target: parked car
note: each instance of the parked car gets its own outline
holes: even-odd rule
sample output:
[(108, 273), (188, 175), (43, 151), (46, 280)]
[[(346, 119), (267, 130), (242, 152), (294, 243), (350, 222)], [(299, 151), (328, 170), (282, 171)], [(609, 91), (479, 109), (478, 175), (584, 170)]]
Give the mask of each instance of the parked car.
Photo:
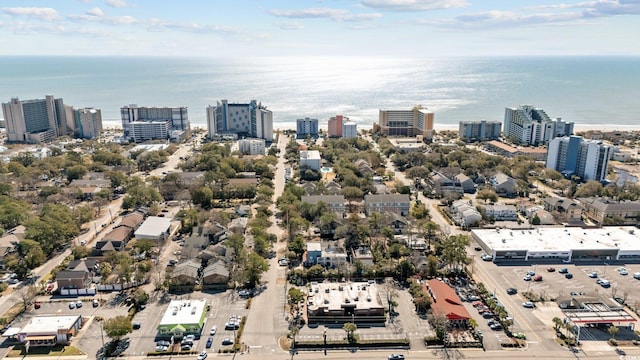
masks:
[(565, 273), (565, 278), (570, 279), (574, 278), (573, 277), (573, 274), (569, 273), (567, 273), (566, 275)]
[(401, 354), (394, 354), (396, 353), (388, 355), (388, 360), (404, 360), (405, 358), (405, 356)]
[(482, 313), (482, 317), (486, 319), (493, 318), (495, 316), (492, 312), (488, 311)]
[(95, 298), (92, 302), (92, 305), (94, 308), (99, 306), (99, 301), (96, 299)]
[(162, 345), (157, 345), (155, 349), (158, 352), (163, 352), (168, 350), (168, 346)]
[(216, 334), (217, 330), (217, 326), (216, 325), (212, 326), (212, 327), (210, 331), (210, 335), (212, 336)]
[(483, 254), (481, 257), (482, 260), (485, 261), (492, 261), (493, 259), (493, 257), (492, 256), (487, 254)]
[(523, 307), (528, 308), (534, 308), (535, 306), (536, 305), (532, 302), (528, 301), (529, 302), (524, 302), (522, 305)]
[(523, 278), (524, 281), (531, 281), (532, 279), (533, 278), (529, 275), (525, 275)]
[(533, 277), (533, 280), (538, 282), (543, 280), (543, 277), (541, 275), (537, 275)]
[(197, 360), (203, 360), (207, 358), (207, 353), (206, 351), (202, 351), (197, 357)]
[(76, 306), (76, 308), (81, 308), (83, 305), (82, 301), (77, 301)]
[(474, 250), (477, 251), (482, 251), (482, 248), (480, 246), (476, 246), (475, 248), (474, 246)]
[(640, 279), (640, 272), (637, 272), (633, 274), (634, 279)]
[(619, 271), (619, 274), (624, 276), (628, 275), (628, 271), (625, 269), (623, 269)]
[(70, 302), (68, 305), (69, 309), (75, 309), (76, 305), (74, 302)]
[(503, 329), (502, 327), (503, 326), (498, 323), (496, 324), (490, 325), (490, 329), (495, 331), (499, 331)]
[(535, 275), (535, 272), (531, 270), (530, 270), (526, 272), (526, 275), (533, 276)]
[(41, 303), (37, 301), (34, 303), (34, 308), (37, 309), (39, 309), (41, 307)]
[(243, 289), (239, 291), (238, 294), (240, 297), (247, 297), (251, 296), (251, 291), (246, 289)]
[(135, 322), (132, 324), (132, 328), (135, 330), (140, 329), (141, 327), (141, 323), (139, 322)]
[(597, 272), (595, 271), (592, 272), (587, 275), (591, 278), (597, 278), (598, 276)]
[(206, 342), (205, 348), (206, 346), (207, 350), (209, 348), (211, 348), (213, 340), (213, 338), (211, 337), (209, 337)]
[(229, 345), (233, 345), (233, 340), (229, 338), (226, 338), (222, 340), (222, 345), (228, 346)]
[(557, 270), (553, 267), (550, 267), (546, 269), (548, 270), (546, 271), (550, 272), (554, 272)]
[(560, 272), (558, 273), (565, 274), (569, 272), (567, 268), (561, 268), (557, 271)]
[(190, 351), (192, 347), (193, 346), (188, 344), (185, 344), (181, 345), (181, 350), (184, 351)]
[(526, 335), (523, 333), (514, 333), (513, 336), (515, 338), (523, 340), (526, 340)]

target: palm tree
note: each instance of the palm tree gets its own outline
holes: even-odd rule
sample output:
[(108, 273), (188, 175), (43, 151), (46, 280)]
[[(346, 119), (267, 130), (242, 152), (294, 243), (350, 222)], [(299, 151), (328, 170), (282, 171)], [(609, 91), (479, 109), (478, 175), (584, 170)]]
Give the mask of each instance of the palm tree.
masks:
[(560, 328), (563, 324), (563, 321), (558, 317), (554, 317), (552, 320), (552, 321), (554, 325), (554, 329), (557, 333), (558, 332)]

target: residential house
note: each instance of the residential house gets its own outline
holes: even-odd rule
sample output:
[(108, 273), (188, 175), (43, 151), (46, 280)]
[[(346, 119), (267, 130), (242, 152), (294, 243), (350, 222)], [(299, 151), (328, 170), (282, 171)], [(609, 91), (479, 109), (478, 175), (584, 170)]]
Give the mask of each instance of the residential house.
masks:
[(318, 191), (317, 186), (315, 182), (305, 182), (305, 183), (298, 185), (303, 188), (305, 195), (309, 196), (314, 195), (316, 195)]
[(582, 215), (583, 209), (581, 205), (574, 200), (566, 198), (548, 197), (545, 198), (543, 203), (544, 209), (551, 213), (558, 221), (563, 222), (578, 222), (582, 220)]
[(367, 161), (363, 159), (359, 159), (354, 162), (354, 163), (361, 175), (367, 177), (365, 176), (370, 176), (374, 175), (375, 171), (371, 168), (371, 166), (368, 161)]
[(344, 251), (334, 247), (329, 247), (322, 250), (321, 256), (317, 258), (317, 263), (327, 268), (338, 268), (347, 264), (348, 262), (348, 256)]
[(452, 203), (450, 210), (454, 221), (458, 226), (465, 227), (476, 226), (480, 224), (482, 220), (482, 216), (475, 207), (472, 206), (468, 201), (462, 200), (457, 200)]
[(434, 194), (440, 197), (451, 197), (455, 199), (458, 199), (462, 197), (464, 193), (464, 190), (459, 180), (454, 177), (450, 178), (441, 173), (437, 172), (433, 172), (430, 177), (430, 184)]
[(248, 224), (248, 218), (234, 218), (230, 223), (228, 229), (231, 232), (237, 234), (244, 234)]
[(489, 179), (489, 183), (497, 194), (502, 197), (515, 197), (517, 193), (516, 187), (517, 185), (516, 180), (510, 177), (503, 173), (499, 172), (493, 176)]
[(352, 258), (354, 263), (359, 262), (367, 266), (372, 266), (374, 263), (374, 257), (369, 247), (361, 247), (352, 251)]
[(17, 246), (21, 240), (18, 236), (11, 234), (0, 237), (0, 269), (5, 270), (6, 268), (4, 263), (5, 257), (17, 251)]
[(462, 188), (464, 193), (474, 193), (476, 192), (476, 188), (475, 184), (473, 180), (463, 173), (458, 173), (460, 174), (455, 175), (455, 179), (459, 182)]
[(189, 260), (182, 262), (178, 263), (170, 274), (171, 281), (172, 285), (176, 287), (197, 285), (199, 278), (199, 273), (201, 266), (201, 262), (194, 260)]
[(209, 288), (214, 287), (226, 287), (230, 279), (230, 273), (228, 268), (223, 261), (215, 261), (215, 262), (208, 264), (203, 271), (202, 282), (204, 286)]
[(368, 215), (375, 211), (381, 213), (387, 212), (396, 213), (406, 217), (409, 213), (410, 209), (410, 198), (408, 194), (367, 194), (364, 198), (365, 213)]
[(305, 245), (307, 245), (306, 256), (306, 258), (304, 262), (305, 266), (312, 266), (318, 264), (318, 260), (322, 255), (322, 250), (321, 243), (317, 242), (309, 242)]
[(328, 182), (325, 186), (324, 193), (328, 195), (336, 195), (341, 194), (342, 190), (342, 186), (333, 180)]
[(514, 221), (518, 220), (517, 212), (517, 208), (513, 205), (507, 205), (498, 204), (494, 205), (485, 205), (485, 216), (489, 219), (497, 221)]
[(325, 204), (329, 211), (333, 212), (339, 216), (337, 217), (344, 217), (345, 207), (345, 197), (342, 195), (314, 195), (312, 196), (302, 196), (301, 201), (312, 205), (316, 205), (321, 202)]
[(395, 213), (386, 213), (386, 215), (382, 222), (385, 226), (389, 226), (393, 230), (396, 235), (402, 234), (405, 230), (409, 228), (409, 223), (406, 217), (400, 215)]
[(251, 213), (251, 206), (246, 204), (240, 204), (242, 205), (238, 205), (236, 209), (236, 214), (239, 216), (246, 217), (250, 215)]
[(207, 236), (197, 235), (192, 235), (185, 238), (184, 241), (184, 246), (182, 247), (180, 257), (184, 259), (195, 259), (200, 258), (201, 253), (206, 249), (209, 244), (209, 239)]
[(640, 201), (618, 201), (608, 198), (579, 198), (578, 200), (584, 208), (584, 215), (601, 225), (630, 225), (637, 226), (640, 222)]
[(89, 271), (83, 270), (64, 270), (58, 272), (55, 279), (58, 289), (85, 289), (90, 287), (91, 283), (91, 275)]

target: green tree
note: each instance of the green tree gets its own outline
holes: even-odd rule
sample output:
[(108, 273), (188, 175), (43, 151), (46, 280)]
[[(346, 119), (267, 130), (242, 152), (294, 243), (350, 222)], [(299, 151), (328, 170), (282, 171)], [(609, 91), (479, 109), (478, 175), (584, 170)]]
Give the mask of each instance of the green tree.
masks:
[(269, 266), (268, 262), (262, 257), (258, 254), (253, 252), (246, 257), (245, 263), (244, 276), (246, 280), (248, 288), (253, 288), (259, 283), (261, 276), (264, 272), (268, 270)]
[(488, 199), (489, 201), (493, 203), (497, 202), (498, 198), (497, 194), (493, 190), (489, 189), (482, 189), (477, 192), (476, 197), (477, 199), (484, 200), (485, 204)]
[(103, 324), (103, 328), (105, 333), (108, 337), (113, 339), (118, 340), (125, 336), (127, 334), (133, 331), (132, 323), (127, 316), (117, 316), (117, 317), (105, 320)]
[(67, 180), (70, 182), (74, 180), (82, 178), (88, 171), (86, 167), (82, 165), (76, 165), (68, 168), (67, 169)]
[(540, 225), (541, 221), (541, 220), (537, 214), (535, 214), (531, 221), (531, 224), (534, 225)]
[(435, 277), (437, 275), (438, 269), (438, 260), (433, 254), (429, 254), (427, 258), (427, 275), (431, 277)]
[(85, 246), (74, 246), (72, 250), (72, 254), (74, 259), (80, 259), (85, 258), (90, 255), (92, 250), (89, 247)]
[(351, 343), (355, 342), (356, 338), (355, 337), (355, 333), (357, 330), (357, 325), (354, 323), (348, 322), (343, 325), (343, 330), (346, 332), (348, 341)]
[(617, 326), (613, 325), (609, 327), (608, 332), (613, 337), (611, 338), (615, 340), (615, 337), (618, 333), (619, 332), (619, 328)]
[(213, 199), (213, 192), (208, 186), (204, 186), (197, 189), (192, 192), (192, 200), (194, 204), (200, 204), (203, 208), (208, 209), (211, 207), (211, 203)]
[(28, 269), (33, 269), (44, 263), (46, 257), (39, 243), (33, 240), (26, 239), (21, 241), (18, 245), (18, 252), (25, 264)]
[(293, 314), (297, 312), (299, 308), (299, 304), (304, 301), (304, 292), (297, 288), (293, 287), (289, 289), (288, 294), (288, 303), (290, 306), (290, 312)]
[(292, 241), (290, 241), (287, 247), (289, 251), (291, 251), (295, 252), (297, 257), (299, 257), (303, 254), (306, 249), (306, 244), (304, 240), (302, 235), (295, 235)]

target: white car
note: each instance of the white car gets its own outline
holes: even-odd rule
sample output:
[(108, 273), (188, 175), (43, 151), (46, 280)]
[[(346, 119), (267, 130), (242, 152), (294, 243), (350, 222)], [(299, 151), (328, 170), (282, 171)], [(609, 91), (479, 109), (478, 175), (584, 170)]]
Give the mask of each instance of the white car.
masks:
[(198, 355), (197, 360), (203, 360), (207, 358), (207, 354), (206, 351), (203, 351)]
[(214, 325), (214, 327), (213, 325), (210, 331), (210, 335), (212, 336), (216, 334), (217, 330), (217, 326)]
[(157, 345), (155, 349), (158, 352), (163, 352), (168, 350), (168, 346), (164, 345)]
[(534, 308), (535, 306), (536, 305), (532, 302), (524, 302), (522, 305), (523, 307), (528, 308)]
[(624, 276), (628, 275), (628, 271), (625, 269), (623, 269), (619, 271), (619, 274)]
[(529, 275), (525, 275), (523, 278), (524, 281), (531, 281), (532, 279), (533, 278)]

